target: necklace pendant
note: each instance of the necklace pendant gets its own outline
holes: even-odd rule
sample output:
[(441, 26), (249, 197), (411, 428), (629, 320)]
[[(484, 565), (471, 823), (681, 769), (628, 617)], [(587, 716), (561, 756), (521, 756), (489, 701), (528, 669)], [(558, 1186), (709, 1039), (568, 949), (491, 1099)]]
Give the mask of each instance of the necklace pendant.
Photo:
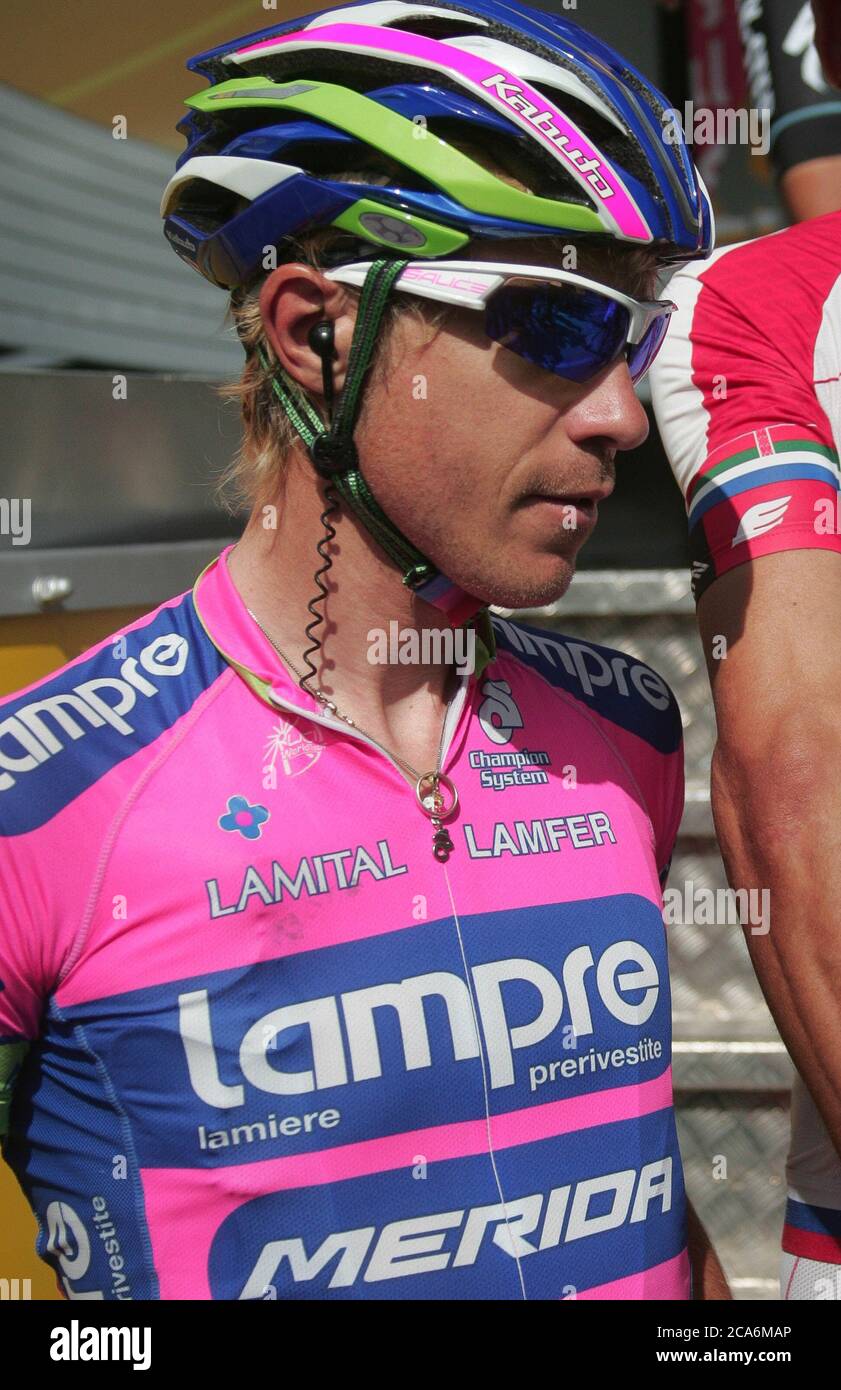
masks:
[(438, 862), (445, 863), (455, 847), (448, 831), (442, 824), (443, 820), (453, 815), (458, 805), (458, 793), (452, 781), (444, 774), (436, 770), (420, 777), (416, 785), (416, 797), (419, 807), (430, 820), (433, 830), (433, 855)]
[(433, 856), (440, 862), (446, 862), (450, 854), (455, 848), (448, 831), (436, 817), (432, 820), (433, 832)]

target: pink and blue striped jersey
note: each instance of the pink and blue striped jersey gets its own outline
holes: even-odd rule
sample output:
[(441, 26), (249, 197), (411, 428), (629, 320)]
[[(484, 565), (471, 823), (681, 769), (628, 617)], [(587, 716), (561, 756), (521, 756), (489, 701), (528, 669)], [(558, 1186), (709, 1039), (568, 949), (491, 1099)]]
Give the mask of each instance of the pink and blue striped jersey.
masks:
[(0, 707), (0, 1090), (5, 1108), (5, 1153), (38, 1219), (37, 1251), (54, 1265), (62, 1292), (72, 1299), (688, 1298), (684, 1187), (673, 1112), (668, 967), (661, 894), (683, 805), (681, 721), (672, 693), (656, 673), (627, 654), (498, 618), (489, 663), (462, 679), (447, 720), (442, 768), (460, 792), (448, 862), (433, 858), (431, 829), (399, 767), (366, 737), (331, 719), (290, 678), (234, 587), (224, 554), (184, 593)]

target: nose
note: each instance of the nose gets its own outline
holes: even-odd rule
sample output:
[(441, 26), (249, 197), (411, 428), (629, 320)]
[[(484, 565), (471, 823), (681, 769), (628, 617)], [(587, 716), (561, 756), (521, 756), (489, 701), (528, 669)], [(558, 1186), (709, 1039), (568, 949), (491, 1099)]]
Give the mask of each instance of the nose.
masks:
[(648, 436), (650, 428), (648, 417), (642, 404), (636, 394), (627, 362), (623, 358), (610, 366), (582, 390), (582, 394), (565, 418), (567, 432), (573, 441), (582, 444), (598, 439), (607, 440), (615, 451), (629, 450), (640, 446)]

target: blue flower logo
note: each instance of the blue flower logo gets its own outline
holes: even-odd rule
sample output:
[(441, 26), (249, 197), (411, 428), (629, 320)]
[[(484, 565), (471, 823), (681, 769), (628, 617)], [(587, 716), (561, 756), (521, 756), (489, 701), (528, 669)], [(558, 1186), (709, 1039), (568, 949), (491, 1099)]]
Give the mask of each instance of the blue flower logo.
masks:
[(241, 796), (233, 796), (228, 799), (228, 812), (219, 818), (218, 825), (225, 831), (237, 831), (247, 839), (254, 840), (261, 836), (263, 824), (269, 819), (270, 813), (268, 809), (258, 804), (251, 805), (246, 798)]

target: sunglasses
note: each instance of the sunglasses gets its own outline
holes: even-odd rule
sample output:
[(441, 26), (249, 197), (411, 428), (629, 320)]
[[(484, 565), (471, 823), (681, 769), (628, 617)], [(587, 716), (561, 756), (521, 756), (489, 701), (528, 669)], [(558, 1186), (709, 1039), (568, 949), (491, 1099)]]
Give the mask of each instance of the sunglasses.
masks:
[[(447, 260), (409, 263), (394, 283), (394, 288), (441, 302), (484, 311), (484, 328), (488, 337), (531, 363), (579, 384), (589, 381), (624, 356), (635, 385), (644, 377), (663, 343), (675, 303), (663, 300), (641, 301), (570, 271), (507, 263)], [(361, 288), (371, 263), (356, 262), (325, 272), (328, 279)]]

